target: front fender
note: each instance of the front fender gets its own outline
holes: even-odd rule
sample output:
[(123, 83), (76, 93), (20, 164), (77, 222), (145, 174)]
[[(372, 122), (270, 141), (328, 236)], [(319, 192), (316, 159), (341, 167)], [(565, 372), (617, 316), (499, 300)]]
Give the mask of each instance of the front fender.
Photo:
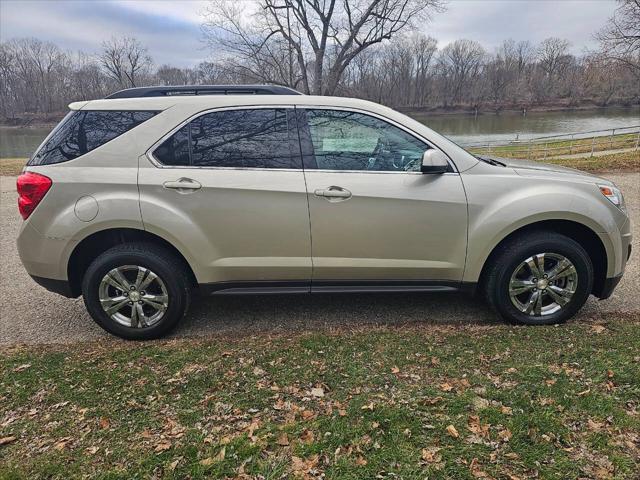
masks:
[(542, 182), (506, 173), (499, 177), (479, 175), (469, 175), (464, 178), (465, 187), (469, 200), (469, 235), (466, 266), (463, 278), (465, 282), (477, 282), (487, 259), (495, 247), (509, 235), (524, 227), (540, 222), (552, 220), (562, 220), (578, 223), (592, 230), (602, 240), (607, 256), (607, 275), (612, 276), (616, 269), (617, 247), (610, 234), (617, 231), (616, 219), (611, 213), (610, 206), (593, 194), (596, 188), (593, 184), (546, 179)]

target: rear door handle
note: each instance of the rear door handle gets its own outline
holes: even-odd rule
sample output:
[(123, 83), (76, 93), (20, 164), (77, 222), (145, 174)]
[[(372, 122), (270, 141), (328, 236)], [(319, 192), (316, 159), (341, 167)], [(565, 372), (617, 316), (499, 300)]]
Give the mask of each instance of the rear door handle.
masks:
[(193, 179), (187, 178), (181, 178), (176, 181), (167, 181), (163, 183), (164, 188), (175, 190), (181, 193), (193, 192), (201, 188), (201, 184)]
[(333, 200), (347, 199), (351, 197), (352, 193), (348, 190), (338, 186), (331, 186), (325, 189), (316, 189), (314, 192), (315, 196), (322, 197), (329, 199), (330, 201)]

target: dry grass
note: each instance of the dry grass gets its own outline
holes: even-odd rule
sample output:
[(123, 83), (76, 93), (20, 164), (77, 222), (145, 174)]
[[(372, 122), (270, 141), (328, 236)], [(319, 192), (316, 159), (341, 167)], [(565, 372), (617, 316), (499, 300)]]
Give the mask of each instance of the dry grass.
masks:
[(2, 158), (0, 161), (0, 176), (14, 176), (19, 175), (25, 165), (27, 158)]

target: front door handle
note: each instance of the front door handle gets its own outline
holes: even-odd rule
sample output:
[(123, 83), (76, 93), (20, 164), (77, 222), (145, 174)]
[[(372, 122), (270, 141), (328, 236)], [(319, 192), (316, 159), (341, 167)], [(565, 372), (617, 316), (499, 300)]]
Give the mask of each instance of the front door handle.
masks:
[(325, 189), (316, 189), (314, 192), (315, 196), (327, 198), (330, 201), (334, 201), (345, 200), (351, 197), (352, 193), (348, 190), (338, 186), (331, 186)]
[(163, 183), (163, 187), (169, 189), (175, 190), (181, 193), (193, 192), (200, 189), (202, 185), (198, 182), (192, 179), (188, 178), (181, 178), (176, 181), (167, 181)]

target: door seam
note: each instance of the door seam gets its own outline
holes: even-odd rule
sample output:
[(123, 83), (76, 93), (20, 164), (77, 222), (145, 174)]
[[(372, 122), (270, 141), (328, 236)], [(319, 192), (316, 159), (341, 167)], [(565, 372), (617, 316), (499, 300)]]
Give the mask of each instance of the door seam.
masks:
[(302, 150), (302, 144), (300, 136), (299, 113), (297, 106), (294, 106), (295, 118), (295, 126), (298, 139), (298, 145), (300, 157), (300, 165), (302, 169), (305, 188), (305, 196), (307, 203), (308, 220), (309, 226), (310, 252), (311, 271), (309, 289), (311, 293), (315, 272), (315, 268), (313, 258), (313, 240), (311, 220), (311, 216), (309, 194), (309, 190), (306, 175), (306, 170), (304, 166), (304, 162)]

